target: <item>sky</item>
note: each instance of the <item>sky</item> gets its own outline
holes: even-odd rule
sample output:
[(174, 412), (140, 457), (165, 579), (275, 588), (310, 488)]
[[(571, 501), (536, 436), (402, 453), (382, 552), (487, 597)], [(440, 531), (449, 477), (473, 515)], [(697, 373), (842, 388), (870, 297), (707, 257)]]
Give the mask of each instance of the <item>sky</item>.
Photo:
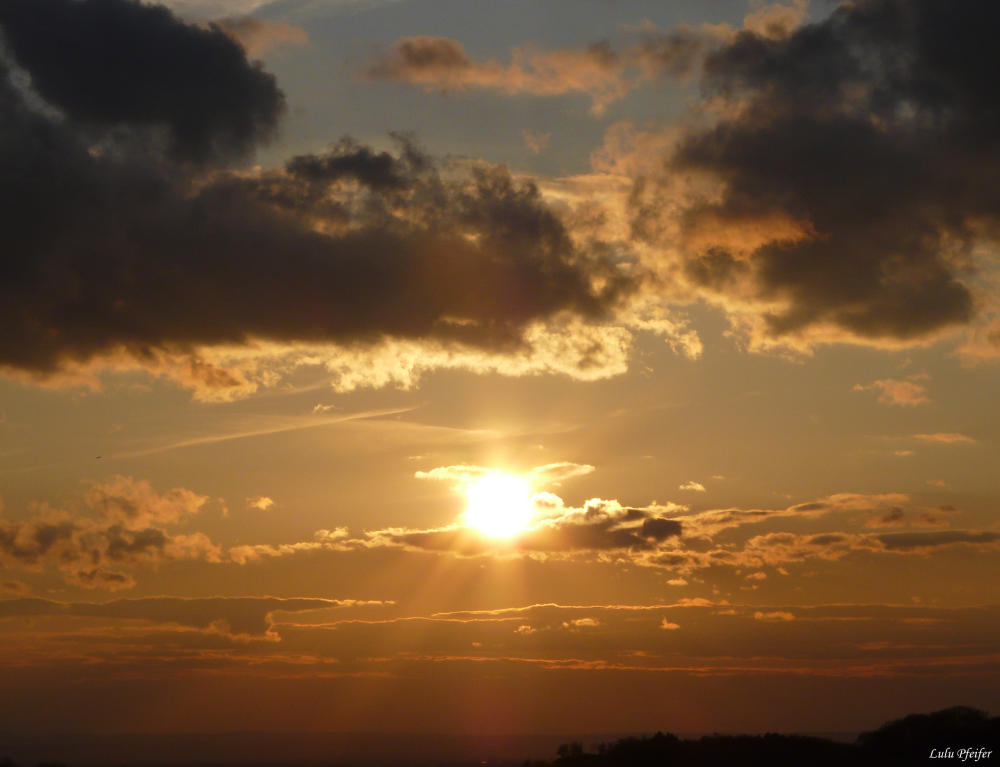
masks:
[(596, 0), (170, 0), (6, 0), (0, 7), (0, 327), (0, 720), (21, 733), (355, 732), (477, 734), (863, 730), (904, 714), (962, 704), (998, 711), (1000, 647), (998, 484), (1000, 355), (1000, 106), (993, 41), (1000, 7), (972, 0), (692, 1)]

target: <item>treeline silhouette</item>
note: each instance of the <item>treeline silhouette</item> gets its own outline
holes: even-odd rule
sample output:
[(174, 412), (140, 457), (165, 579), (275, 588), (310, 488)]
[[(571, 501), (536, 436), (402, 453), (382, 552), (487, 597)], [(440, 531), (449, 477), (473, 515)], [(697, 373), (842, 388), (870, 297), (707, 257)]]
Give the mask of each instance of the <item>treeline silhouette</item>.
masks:
[(960, 762), (967, 767), (1000, 764), (1000, 717), (989, 717), (986, 712), (961, 706), (926, 714), (915, 714), (889, 722), (874, 731), (862, 733), (854, 743), (837, 742), (825, 738), (771, 733), (763, 735), (711, 735), (685, 741), (672, 734), (657, 733), (648, 737), (630, 737), (598, 745), (596, 752), (587, 752), (579, 742), (560, 745), (556, 759), (550, 762), (525, 762), (524, 767), (710, 767), (717, 765), (749, 767), (893, 767), (926, 763), (931, 758), (944, 760), (930, 762), (930, 767)]
[[(695, 739), (682, 739), (672, 734), (657, 733), (647, 737), (629, 737), (601, 744), (589, 752), (579, 741), (559, 746), (556, 758), (550, 761), (524, 761), (522, 767), (716, 767), (857, 767), (898, 767), (927, 763), (931, 767), (960, 763), (964, 767), (1000, 767), (1000, 717), (990, 717), (985, 711), (959, 706), (927, 714), (914, 714), (887, 723), (875, 730), (863, 733), (853, 742), (840, 742), (820, 737), (768, 733), (763, 735), (709, 735)], [(336, 762), (342, 764), (389, 763), (393, 761), (372, 756), (374, 761), (356, 757)], [(191, 753), (177, 763), (195, 764), (207, 763), (203, 754)], [(432, 763), (415, 753), (412, 758), (399, 760), (399, 764)], [(34, 767), (67, 767), (62, 762), (40, 761)], [(0, 757), (0, 767), (20, 767), (12, 759)], [(453, 765), (461, 761), (448, 760)]]

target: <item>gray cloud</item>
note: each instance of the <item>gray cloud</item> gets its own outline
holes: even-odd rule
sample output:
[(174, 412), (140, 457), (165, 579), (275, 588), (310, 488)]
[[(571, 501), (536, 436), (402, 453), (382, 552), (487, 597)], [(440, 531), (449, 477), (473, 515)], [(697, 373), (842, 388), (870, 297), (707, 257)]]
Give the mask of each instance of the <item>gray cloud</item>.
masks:
[[(124, 0), (15, 0), (0, 8), (0, 25), (14, 62), (0, 64), (0, 205), (5, 241), (0, 288), (0, 370), (28, 376), (55, 376), (95, 360), (123, 360), (204, 388), (246, 390), (246, 378), (198, 356), (205, 347), (263, 342), (368, 346), (384, 340), (428, 341), (515, 357), (529, 350), (524, 332), (533, 322), (604, 319), (638, 283), (606, 249), (578, 246), (532, 184), (515, 181), (504, 168), (481, 166), (449, 173), (403, 138), (395, 155), (343, 140), (326, 152), (292, 159), (284, 170), (231, 172), (219, 164), (271, 135), (282, 101), (272, 78), (220, 31), (183, 24), (164, 9)], [(12, 69), (15, 65), (30, 76), (31, 94)], [(122, 78), (101, 76), (109, 59)], [(69, 34), (79, 45), (57, 44)]]
[[(764, 343), (839, 339), (878, 344), (904, 344), (926, 340), (973, 318), (973, 298), (963, 278), (976, 242), (996, 237), (1000, 201), (995, 186), (1000, 129), (997, 95), (988, 64), (999, 10), (991, 3), (920, 0), (863, 0), (838, 7), (827, 19), (775, 37), (744, 30), (705, 58), (703, 85), (707, 95), (723, 99), (728, 106), (713, 127), (689, 131), (670, 156), (670, 174), (714, 178), (719, 196), (693, 194), (679, 205), (687, 277), (699, 289), (733, 306), (750, 300), (760, 321), (752, 330)], [(665, 208), (644, 215), (674, 215)]]
[(203, 162), (220, 156), (227, 157), (248, 153), (256, 143), (273, 134), (285, 102), (273, 76), (248, 63), (244, 51), (218, 28), (204, 29), (181, 22), (165, 8), (124, 0), (7, 0), (0, 9), (0, 26), (6, 46), (18, 64), (30, 74), (32, 86), (45, 99), (82, 127), (98, 129), (166, 129), (170, 154), (178, 158)]

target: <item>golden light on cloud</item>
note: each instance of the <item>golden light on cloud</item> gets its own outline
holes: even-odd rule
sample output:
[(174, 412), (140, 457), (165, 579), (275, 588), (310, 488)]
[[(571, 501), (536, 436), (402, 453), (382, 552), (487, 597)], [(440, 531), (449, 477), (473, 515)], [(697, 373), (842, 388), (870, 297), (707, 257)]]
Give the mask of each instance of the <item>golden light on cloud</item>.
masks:
[(464, 489), (468, 505), (463, 517), (463, 523), (485, 535), (494, 538), (508, 538), (526, 529), (533, 519), (534, 511), (531, 488), (527, 481), (516, 475), (496, 473), (479, 478), (469, 483)]

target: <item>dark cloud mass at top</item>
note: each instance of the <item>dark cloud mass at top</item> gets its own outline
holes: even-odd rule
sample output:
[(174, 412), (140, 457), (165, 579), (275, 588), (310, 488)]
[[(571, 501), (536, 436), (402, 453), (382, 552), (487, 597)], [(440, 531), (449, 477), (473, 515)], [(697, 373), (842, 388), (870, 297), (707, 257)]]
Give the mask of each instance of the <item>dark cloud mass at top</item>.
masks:
[[(996, 236), (1000, 203), (995, 178), (1000, 165), (1000, 93), (996, 86), (995, 31), (1000, 23), (1000, 5), (972, 0), (863, 0), (841, 5), (828, 18), (775, 40), (745, 30), (705, 58), (703, 83), (708, 95), (725, 97), (733, 106), (714, 126), (689, 133), (669, 162), (673, 172), (707, 172), (723, 182), (721, 199), (704, 199), (685, 208), (683, 227), (700, 245), (688, 254), (687, 275), (707, 290), (725, 295), (748, 285), (757, 299), (784, 303), (765, 315), (767, 333), (773, 337), (792, 336), (810, 328), (827, 328), (860, 340), (914, 341), (971, 318), (974, 302), (962, 276), (975, 241)], [(740, 233), (765, 231), (772, 231), (742, 251), (731, 244)]]
[(285, 102), (273, 76), (249, 62), (242, 48), (217, 27), (204, 29), (183, 23), (162, 6), (144, 5), (128, 0), (6, 0), (0, 7), (0, 24), (6, 46), (18, 64), (30, 73), (32, 85), (43, 98), (79, 124), (100, 129), (129, 128), (166, 129), (169, 153), (177, 159), (201, 161), (243, 155), (274, 132)]
[(184, 24), (164, 8), (120, 0), (12, 0), (0, 6), (0, 21), (9, 59), (0, 63), (0, 207), (5, 241), (0, 269), (0, 367), (43, 374), (57, 372), (64, 363), (122, 351), (141, 361), (165, 349), (187, 351), (199, 345), (242, 344), (254, 338), (291, 342), (374, 342), (386, 337), (451, 341), (493, 350), (516, 351), (527, 324), (562, 313), (601, 317), (630, 286), (610, 259), (580, 251), (532, 184), (517, 182), (503, 169), (483, 166), (452, 176), (403, 138), (398, 154), (379, 152), (345, 139), (323, 154), (296, 157), (282, 170), (243, 172), (221, 164), (271, 134), (284, 100), (273, 80), (221, 31)]

